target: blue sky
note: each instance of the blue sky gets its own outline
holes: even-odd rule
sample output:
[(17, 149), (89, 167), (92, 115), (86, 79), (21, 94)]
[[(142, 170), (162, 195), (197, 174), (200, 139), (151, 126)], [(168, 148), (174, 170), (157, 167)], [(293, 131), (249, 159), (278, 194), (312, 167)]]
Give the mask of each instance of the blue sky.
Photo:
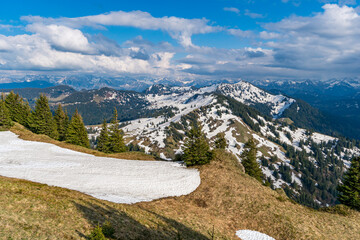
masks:
[(87, 73), (105, 75), (135, 75), (159, 77), (190, 78), (276, 79), (281, 78), (302, 79), (306, 78), (323, 79), (334, 77), (354, 77), (359, 75), (360, 47), (360, 20), (358, 4), (356, 0), (335, 1), (331, 0), (254, 0), (162, 1), (114, 1), (106, 0), (68, 1), (14, 0), (2, 4), (0, 11), (0, 70), (2, 75), (18, 73), (59, 74), (76, 74)]

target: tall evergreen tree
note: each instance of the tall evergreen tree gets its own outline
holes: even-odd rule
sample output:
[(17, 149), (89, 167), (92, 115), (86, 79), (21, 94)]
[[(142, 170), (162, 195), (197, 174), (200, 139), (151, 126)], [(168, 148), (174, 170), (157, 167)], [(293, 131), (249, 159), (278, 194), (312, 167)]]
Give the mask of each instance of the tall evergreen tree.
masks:
[(32, 113), (31, 116), (31, 120), (30, 127), (32, 131), (38, 134), (44, 134), (49, 136), (54, 139), (58, 139), (58, 133), (57, 129), (56, 124), (49, 106), (48, 100), (46, 96), (42, 94), (41, 94), (39, 98), (36, 102), (35, 109)]
[(81, 116), (78, 112), (78, 110), (77, 109), (72, 117), (67, 129), (66, 134), (65, 141), (69, 143), (89, 148), (91, 146), (90, 145), (87, 133)]
[(241, 156), (242, 162), (241, 162), (245, 169), (245, 173), (255, 178), (260, 181), (262, 180), (262, 172), (256, 160), (257, 150), (257, 148), (254, 139), (251, 138), (245, 145), (245, 148)]
[(59, 139), (60, 141), (64, 141), (66, 136), (66, 131), (69, 123), (69, 119), (68, 115), (64, 112), (62, 107), (61, 104), (59, 104), (55, 112), (54, 119), (56, 123), (58, 134), (59, 132)]
[(127, 149), (123, 139), (123, 134), (122, 130), (119, 129), (118, 115), (117, 110), (118, 109), (114, 108), (113, 119), (112, 117), (111, 125), (109, 128), (110, 132), (109, 137), (109, 146), (110, 152), (118, 153), (121, 152), (125, 152)]
[(209, 146), (203, 133), (202, 132), (201, 126), (195, 126), (193, 125), (187, 135), (188, 137), (184, 145), (184, 153), (182, 157), (187, 166), (200, 165), (206, 164), (210, 162), (213, 156), (212, 152), (210, 150)]
[(102, 129), (99, 136), (97, 140), (97, 150), (103, 152), (107, 153), (110, 152), (110, 147), (109, 134), (107, 126), (107, 123), (105, 119), (104, 118), (103, 126), (102, 124)]
[(359, 211), (360, 211), (360, 157), (356, 157), (352, 159), (350, 168), (348, 170), (345, 174), (344, 176), (343, 183), (338, 187), (338, 191), (340, 192), (338, 199), (342, 204), (349, 206)]
[(4, 100), (2, 99), (0, 99), (0, 131), (7, 130), (13, 125), (12, 120), (11, 122), (10, 114), (7, 108)]
[(16, 94), (12, 91), (6, 96), (5, 101), (6, 107), (8, 108), (10, 116), (12, 120), (21, 124), (27, 127), (29, 127), (29, 118), (31, 113), (31, 109), (28, 103), (23, 100), (18, 94)]

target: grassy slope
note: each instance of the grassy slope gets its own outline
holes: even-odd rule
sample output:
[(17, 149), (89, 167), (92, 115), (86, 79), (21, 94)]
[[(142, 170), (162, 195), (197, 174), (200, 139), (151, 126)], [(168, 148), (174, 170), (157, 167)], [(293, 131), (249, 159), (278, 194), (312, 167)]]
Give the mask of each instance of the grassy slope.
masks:
[(316, 211), (299, 205), (291, 201), (282, 193), (263, 186), (255, 180), (243, 173), (242, 169), (232, 155), (222, 152), (217, 152), (216, 159), (211, 164), (199, 167), (202, 183), (196, 191), (186, 196), (161, 199), (156, 201), (131, 205), (117, 204), (99, 200), (78, 192), (20, 180), (0, 177), (0, 238), (11, 236), (15, 239), (77, 239), (89, 233), (94, 225), (109, 220), (116, 228), (116, 237), (120, 239), (177, 239), (178, 234), (184, 239), (208, 239), (214, 225), (215, 233), (215, 239), (236, 239), (235, 231), (241, 229), (248, 229), (257, 230), (268, 234), (279, 240), (284, 239), (360, 239), (360, 213), (350, 210), (346, 210), (347, 216), (331, 213)]

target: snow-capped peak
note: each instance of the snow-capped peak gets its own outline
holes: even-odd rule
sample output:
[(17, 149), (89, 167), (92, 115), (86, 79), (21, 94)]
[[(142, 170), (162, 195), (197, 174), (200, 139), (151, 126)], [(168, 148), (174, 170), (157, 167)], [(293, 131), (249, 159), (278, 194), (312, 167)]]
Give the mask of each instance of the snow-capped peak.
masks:
[(247, 82), (241, 81), (235, 84), (220, 84), (217, 88), (217, 92), (227, 96), (231, 97), (240, 102), (251, 105), (253, 104), (260, 103), (268, 105), (270, 107), (270, 111), (273, 117), (278, 117), (282, 114), (284, 110), (291, 106), (291, 104), (295, 102), (295, 100), (285, 96), (281, 95), (274, 95), (267, 92)]

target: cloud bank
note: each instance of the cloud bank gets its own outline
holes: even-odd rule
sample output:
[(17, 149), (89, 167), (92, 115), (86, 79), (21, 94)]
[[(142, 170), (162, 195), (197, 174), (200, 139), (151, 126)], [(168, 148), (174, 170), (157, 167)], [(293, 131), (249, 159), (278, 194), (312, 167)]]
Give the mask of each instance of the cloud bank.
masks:
[[(45, 18), (38, 16), (22, 16), (24, 32), (16, 35), (0, 35), (0, 70), (60, 72), (110, 74), (114, 75), (129, 74), (137, 74), (155, 76), (166, 76), (190, 78), (320, 78), (351, 76), (358, 76), (360, 59), (360, 16), (357, 8), (344, 5), (340, 4), (325, 4), (320, 12), (307, 17), (299, 16), (291, 16), (273, 23), (259, 23), (259, 30), (246, 30), (212, 24), (210, 20), (204, 18), (188, 19), (171, 16), (155, 17), (149, 13), (140, 11), (124, 12), (120, 11), (74, 18)], [(120, 43), (108, 38), (101, 34), (90, 34), (87, 29), (95, 29), (101, 32), (110, 27), (132, 27), (137, 29), (153, 31), (163, 31), (176, 41), (176, 45), (166, 42), (154, 43), (140, 36)], [(226, 48), (199, 46), (193, 43), (193, 35), (214, 36), (210, 34), (218, 34), (227, 37), (233, 36), (233, 41), (246, 42), (247, 46), (239, 48)], [(243, 14), (255, 18), (262, 19), (265, 15), (258, 15), (245, 10)], [(233, 12), (239, 14), (240, 10), (233, 7), (226, 7), (221, 10)], [(0, 25), (3, 30), (21, 26)]]

